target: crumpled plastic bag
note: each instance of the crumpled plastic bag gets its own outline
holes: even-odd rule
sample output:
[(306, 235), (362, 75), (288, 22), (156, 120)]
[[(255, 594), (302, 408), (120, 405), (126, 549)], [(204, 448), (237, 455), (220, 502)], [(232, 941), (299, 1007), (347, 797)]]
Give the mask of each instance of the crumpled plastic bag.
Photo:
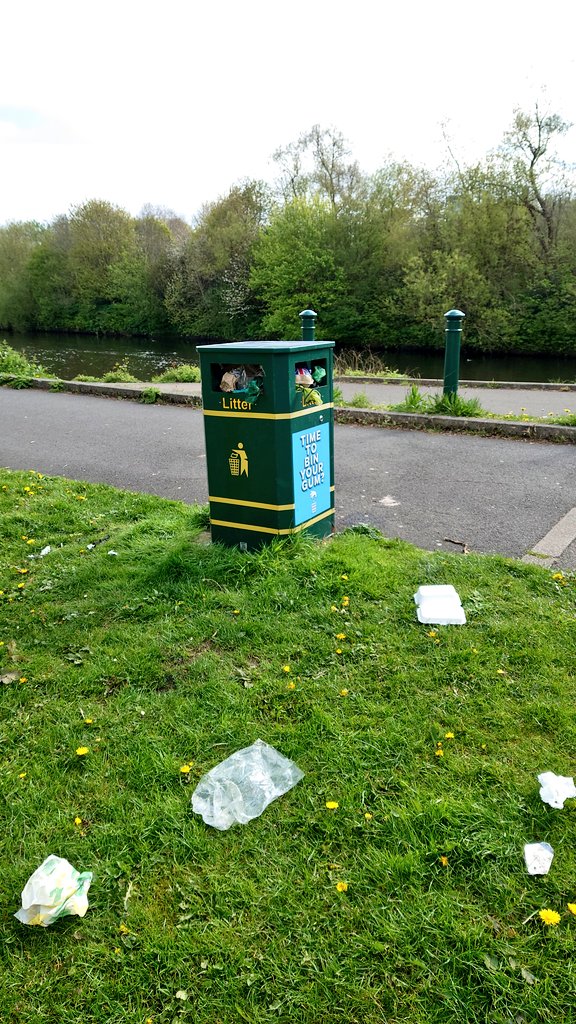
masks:
[(14, 916), (24, 924), (46, 927), (62, 916), (71, 915), (84, 916), (88, 908), (87, 894), (93, 877), (93, 872), (78, 872), (66, 859), (50, 854), (28, 880), (22, 892), (22, 907)]
[(527, 870), (530, 875), (544, 875), (548, 873), (554, 856), (554, 851), (551, 845), (545, 842), (539, 842), (524, 845), (524, 856)]
[(460, 625), (466, 623), (466, 617), (458, 593), (452, 585), (425, 585), (419, 587), (414, 596), (414, 600), (417, 607), (417, 616), (420, 623), (440, 625)]
[(562, 809), (565, 801), (567, 799), (576, 797), (576, 789), (573, 778), (560, 776), (552, 772), (544, 772), (537, 777), (541, 786), (540, 795), (542, 801), (557, 809)]
[(251, 746), (241, 749), (216, 766), (201, 778), (192, 796), (192, 809), (201, 815), (205, 823), (223, 831), (235, 823), (244, 824), (261, 815), (268, 804), (288, 791), (302, 779), (304, 774), (296, 764), (259, 738)]

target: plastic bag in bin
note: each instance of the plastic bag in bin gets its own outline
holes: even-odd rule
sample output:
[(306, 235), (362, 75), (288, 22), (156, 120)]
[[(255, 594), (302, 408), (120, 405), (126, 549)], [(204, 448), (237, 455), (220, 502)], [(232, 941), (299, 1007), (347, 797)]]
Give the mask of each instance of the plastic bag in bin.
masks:
[(216, 766), (201, 778), (192, 797), (192, 809), (201, 815), (205, 823), (223, 831), (236, 823), (244, 824), (261, 815), (268, 804), (288, 791), (302, 779), (304, 774), (294, 763), (259, 738), (251, 746), (241, 749)]

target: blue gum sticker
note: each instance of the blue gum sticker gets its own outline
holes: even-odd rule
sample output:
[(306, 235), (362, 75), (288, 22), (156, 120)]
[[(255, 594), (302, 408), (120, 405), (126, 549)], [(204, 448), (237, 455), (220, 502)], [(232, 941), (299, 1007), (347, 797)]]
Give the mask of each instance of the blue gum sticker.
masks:
[(295, 513), (294, 526), (303, 523), (330, 509), (331, 505), (330, 478), (330, 437), (328, 424), (322, 424), (306, 430), (292, 433), (292, 449)]

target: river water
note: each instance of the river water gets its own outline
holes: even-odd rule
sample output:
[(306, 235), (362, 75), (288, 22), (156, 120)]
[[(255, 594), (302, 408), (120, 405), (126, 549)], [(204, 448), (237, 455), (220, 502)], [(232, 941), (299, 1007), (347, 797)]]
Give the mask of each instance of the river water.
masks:
[[(174, 364), (189, 363), (198, 364), (198, 359), (195, 342), (178, 339), (130, 339), (107, 336), (35, 333), (31, 334), (0, 334), (0, 341), (5, 339), (11, 347), (42, 364), (49, 371), (66, 380), (82, 374), (100, 377), (119, 362), (127, 361), (130, 372), (140, 380), (147, 380)], [(576, 381), (576, 357), (568, 358), (498, 355), (481, 355), (463, 350), (461, 355), (460, 372), (461, 380), (538, 381)], [(387, 350), (380, 355), (388, 367), (413, 376), (443, 378), (444, 352), (418, 352), (403, 350)], [(371, 352), (377, 352), (374, 344)]]

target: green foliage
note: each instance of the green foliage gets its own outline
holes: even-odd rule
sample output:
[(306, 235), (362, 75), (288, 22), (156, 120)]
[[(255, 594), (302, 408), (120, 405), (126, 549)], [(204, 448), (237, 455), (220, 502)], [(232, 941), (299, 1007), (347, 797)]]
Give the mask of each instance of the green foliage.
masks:
[(65, 382), (59, 379), (55, 379), (51, 381), (49, 391), (54, 392), (62, 392), (65, 388)]
[(116, 362), (112, 369), (103, 375), (102, 381), (108, 383), (133, 383), (138, 382), (138, 378), (130, 373), (127, 360)]
[(482, 417), (488, 415), (477, 398), (470, 399), (464, 398), (459, 394), (449, 394), (437, 393), (429, 395), (423, 394), (417, 385), (413, 384), (406, 393), (403, 402), (389, 407), (391, 411), (402, 412), (415, 412), (432, 415), (445, 415), (467, 417)]
[(176, 366), (172, 366), (168, 368), (160, 374), (151, 378), (155, 382), (180, 382), (184, 383), (200, 381), (200, 369), (198, 366), (189, 364), (183, 364)]
[(24, 355), (14, 350), (5, 340), (0, 343), (0, 374), (12, 374), (22, 376), (44, 376), (48, 372), (39, 364), (30, 360)]
[[(573, 1015), (574, 903), (576, 817), (570, 804), (554, 812), (540, 801), (536, 776), (541, 768), (570, 775), (576, 739), (574, 653), (575, 577), (497, 557), (432, 553), (387, 539), (368, 525), (339, 534), (328, 544), (283, 542), (252, 555), (198, 542), (207, 509), (73, 481), (5, 471), (0, 477), (0, 663), (3, 757), (0, 791), (2, 1014), (6, 1021), (88, 1024), (144, 1022), (349, 1024), (434, 1024), (570, 1020)], [(221, 833), (205, 825), (191, 809), (191, 795), (203, 773), (259, 736), (294, 760), (305, 774), (300, 783), (253, 821)], [(13, 919), (25, 881), (51, 850), (94, 874), (86, 917), (64, 919), (48, 929), (25, 928)], [(467, 626), (431, 628), (417, 623), (412, 593), (421, 584), (453, 583), (467, 612)], [(532, 839), (549, 841), (557, 853), (549, 876), (530, 877), (523, 866), (523, 844)], [(559, 925), (547, 927), (538, 916), (543, 907), (559, 912)]]
[(140, 397), (140, 402), (144, 404), (155, 404), (160, 396), (161, 392), (157, 388), (149, 387), (142, 390)]
[(24, 389), (32, 387), (34, 378), (30, 376), (21, 374), (13, 375), (6, 375), (2, 374), (0, 377), (0, 382), (12, 389)]

